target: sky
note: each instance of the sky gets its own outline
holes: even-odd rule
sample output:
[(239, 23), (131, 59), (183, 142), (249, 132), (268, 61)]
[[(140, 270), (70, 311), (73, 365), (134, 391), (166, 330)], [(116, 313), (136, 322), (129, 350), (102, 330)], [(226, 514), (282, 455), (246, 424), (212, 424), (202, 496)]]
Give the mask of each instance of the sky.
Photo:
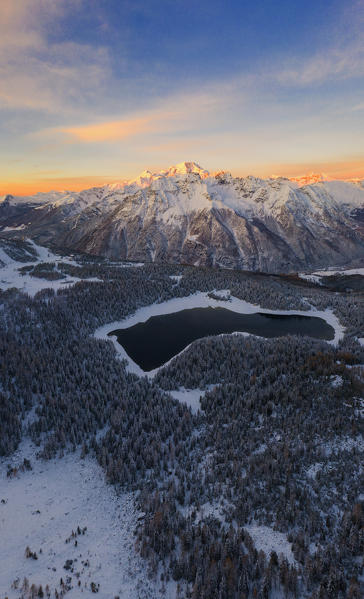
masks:
[(25, 194), (54, 189), (75, 190), (136, 177), (144, 169), (157, 171), (183, 161), (195, 161), (210, 171), (227, 170), (236, 176), (299, 176), (311, 172), (324, 172), (328, 178), (364, 178), (364, 0), (201, 0), (197, 2), (173, 0), (0, 0), (0, 194)]

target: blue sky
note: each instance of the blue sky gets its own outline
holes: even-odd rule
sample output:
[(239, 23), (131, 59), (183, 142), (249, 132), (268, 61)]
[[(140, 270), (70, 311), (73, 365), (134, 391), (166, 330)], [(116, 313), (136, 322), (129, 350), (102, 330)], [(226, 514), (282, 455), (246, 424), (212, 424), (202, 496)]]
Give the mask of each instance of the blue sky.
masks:
[(179, 0), (56, 0), (3, 0), (0, 4), (0, 193), (57, 188), (77, 188), (136, 176), (144, 168), (159, 169), (184, 160), (194, 160), (211, 170), (223, 168), (240, 175), (301, 174), (309, 170), (322, 171), (337, 177), (364, 176), (364, 0), (288, 1), (259, 0), (183, 2)]

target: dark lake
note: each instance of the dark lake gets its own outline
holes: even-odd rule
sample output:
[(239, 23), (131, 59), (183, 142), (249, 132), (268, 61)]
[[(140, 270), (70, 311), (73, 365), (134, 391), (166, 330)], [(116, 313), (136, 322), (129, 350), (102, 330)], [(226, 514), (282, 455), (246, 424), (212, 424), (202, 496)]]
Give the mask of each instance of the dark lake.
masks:
[(119, 343), (134, 362), (144, 371), (150, 371), (162, 365), (180, 352), (193, 341), (210, 335), (216, 335), (224, 333), (245, 332), (268, 338), (289, 335), (306, 335), (319, 339), (332, 340), (335, 334), (334, 329), (322, 318), (309, 316), (256, 313), (252, 314), (240, 314), (224, 308), (213, 308), (209, 307), (188, 309), (173, 313), (152, 317), (148, 320), (125, 329), (120, 329), (110, 332), (108, 336), (116, 336)]

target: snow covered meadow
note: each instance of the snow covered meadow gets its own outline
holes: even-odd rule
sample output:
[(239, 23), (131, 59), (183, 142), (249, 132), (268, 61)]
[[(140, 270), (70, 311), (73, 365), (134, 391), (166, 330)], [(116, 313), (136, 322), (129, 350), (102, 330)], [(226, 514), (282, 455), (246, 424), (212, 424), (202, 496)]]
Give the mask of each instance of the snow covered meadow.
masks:
[[(5, 290), (15, 287), (28, 294), (34, 297), (35, 294), (43, 289), (52, 289), (55, 291), (64, 287), (73, 285), (83, 279), (66, 275), (62, 279), (52, 280), (35, 277), (20, 271), (26, 267), (31, 267), (41, 263), (59, 263), (77, 265), (77, 263), (71, 258), (57, 255), (47, 248), (40, 246), (33, 241), (28, 240), (36, 252), (37, 256), (35, 261), (21, 263), (13, 259), (2, 249), (0, 249), (0, 262), (4, 264), (0, 269), (0, 289)], [(99, 281), (99, 279), (92, 278), (88, 281)]]
[(320, 270), (312, 272), (298, 273), (298, 276), (302, 279), (321, 285), (322, 283), (321, 279), (325, 279), (326, 277), (337, 276), (346, 276), (359, 275), (364, 276), (364, 268), (360, 267), (356, 268), (345, 269), (341, 268), (331, 267), (325, 270)]
[[(149, 583), (145, 563), (136, 552), (134, 530), (140, 516), (134, 505), (134, 497), (132, 493), (117, 494), (114, 487), (106, 483), (103, 471), (93, 458), (86, 457), (81, 459), (80, 454), (67, 454), (63, 458), (46, 461), (36, 459), (37, 448), (28, 440), (24, 440), (17, 451), (10, 457), (0, 459), (0, 536), (3, 541), (0, 545), (0, 597), (18, 598), (26, 577), (30, 585), (42, 586), (44, 594), (46, 585), (50, 588), (53, 597), (54, 590), (67, 590), (67, 596), (73, 599), (92, 596), (93, 590), (98, 589), (98, 597), (107, 599), (111, 597), (152, 599), (155, 595), (155, 588)], [(30, 461), (31, 470), (19, 468), (24, 462), (24, 458)], [(32, 554), (26, 557), (27, 546)]]

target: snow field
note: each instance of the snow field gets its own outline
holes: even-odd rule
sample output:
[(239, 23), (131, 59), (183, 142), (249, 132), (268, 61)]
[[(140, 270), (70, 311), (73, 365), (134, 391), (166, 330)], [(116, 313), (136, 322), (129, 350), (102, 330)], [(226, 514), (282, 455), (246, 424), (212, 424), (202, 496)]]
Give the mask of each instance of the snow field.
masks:
[(187, 404), (187, 406), (191, 408), (192, 413), (196, 414), (201, 408), (200, 403), (201, 397), (203, 397), (207, 391), (210, 391), (218, 385), (209, 385), (204, 389), (185, 389), (184, 387), (180, 387), (178, 390), (168, 391), (173, 398), (183, 403)]
[(364, 276), (364, 268), (359, 268), (345, 269), (332, 267), (326, 270), (322, 270), (309, 273), (298, 273), (298, 276), (302, 279), (313, 282), (318, 284), (322, 284), (321, 278), (339, 275), (347, 276), (354, 275), (360, 275)]
[(31, 240), (27, 240), (32, 244), (36, 251), (38, 256), (38, 260), (27, 263), (18, 262), (12, 259), (2, 250), (0, 250), (0, 260), (5, 263), (4, 267), (0, 268), (0, 289), (5, 290), (15, 287), (28, 294), (33, 297), (38, 292), (43, 289), (54, 289), (54, 291), (74, 284), (81, 281), (94, 282), (100, 282), (100, 279), (95, 278), (81, 279), (77, 277), (72, 277), (68, 275), (61, 279), (55, 280), (49, 280), (31, 276), (27, 274), (22, 275), (18, 269), (27, 266), (34, 266), (39, 263), (46, 262), (57, 262), (74, 265), (78, 265), (75, 261), (69, 258), (57, 255), (47, 248), (38, 245)]
[[(78, 454), (69, 454), (62, 458), (43, 462), (35, 458), (36, 448), (28, 441), (23, 441), (18, 451), (10, 458), (0, 459), (0, 569), (0, 597), (17, 598), (21, 592), (11, 588), (12, 583), (19, 578), (19, 589), (25, 576), (31, 584), (49, 586), (52, 592), (60, 587), (60, 577), (72, 587), (66, 596), (72, 599), (94, 596), (91, 590), (92, 581), (99, 586), (98, 598), (109, 599), (118, 596), (122, 599), (152, 599), (159, 596), (148, 578), (144, 563), (134, 549), (134, 531), (139, 515), (135, 507), (133, 494), (125, 493), (118, 496), (114, 487), (106, 485), (102, 468), (88, 456), (82, 460)], [(19, 465), (25, 457), (30, 459), (33, 470), (22, 472), (11, 478), (7, 478), (7, 464)], [(25, 550), (27, 546), (37, 554), (38, 559), (25, 558)], [(68, 560), (72, 560), (67, 571), (64, 566)], [(78, 526), (82, 534), (77, 534)]]
[(277, 555), (283, 554), (284, 556), (291, 565), (295, 565), (296, 562), (292, 552), (291, 545), (288, 541), (286, 535), (277, 531), (276, 531), (269, 527), (255, 524), (244, 526), (244, 527), (252, 538), (255, 546), (258, 551), (264, 551), (268, 559), (272, 551), (276, 551)]

